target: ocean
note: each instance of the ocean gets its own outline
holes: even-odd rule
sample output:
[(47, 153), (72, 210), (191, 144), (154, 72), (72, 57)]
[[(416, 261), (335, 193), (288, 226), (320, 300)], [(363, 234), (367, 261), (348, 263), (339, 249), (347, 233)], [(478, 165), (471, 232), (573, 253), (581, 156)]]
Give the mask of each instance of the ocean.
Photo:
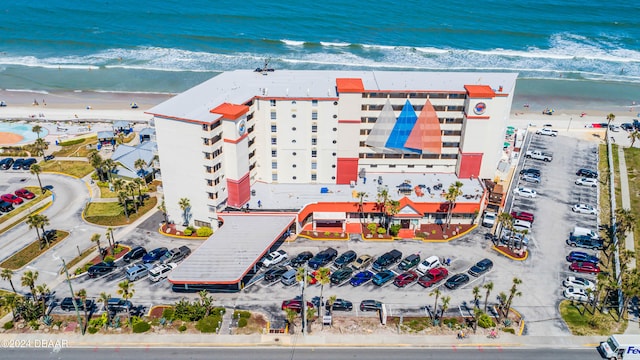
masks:
[(242, 1), (166, 0), (150, 1), (84, 0), (38, 1), (13, 0), (4, 2), (0, 14), (0, 90), (140, 92), (178, 93), (223, 71), (262, 67), (267, 60), (274, 69), (347, 69), (370, 70), (519, 72), (516, 101), (533, 101), (542, 96), (590, 107), (606, 104), (623, 107), (640, 100), (640, 3), (593, 0), (588, 2), (571, 0), (421, 1), (414, 0), (394, 1), (385, 0), (352, 2), (332, 0), (309, 2), (286, 0), (271, 2), (248, 0)]

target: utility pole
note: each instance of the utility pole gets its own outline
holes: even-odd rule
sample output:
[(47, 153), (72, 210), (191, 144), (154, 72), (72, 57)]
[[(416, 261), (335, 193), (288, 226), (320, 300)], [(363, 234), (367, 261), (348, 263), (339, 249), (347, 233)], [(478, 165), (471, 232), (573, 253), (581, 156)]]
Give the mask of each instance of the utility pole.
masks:
[[(71, 291), (71, 296), (78, 320), (79, 326), (81, 327), (81, 331), (82, 335), (85, 335), (85, 327), (83, 324), (78, 305), (76, 301), (75, 295), (73, 291), (69, 276), (67, 267), (65, 262), (64, 259), (60, 259), (62, 260), (63, 267), (65, 271), (66, 279), (68, 283), (70, 291)], [(86, 306), (86, 303), (82, 305)]]
[(307, 272), (307, 268), (305, 265), (304, 270), (304, 277), (301, 283), (301, 300), (302, 322), (302, 334), (305, 335), (306, 331), (306, 310), (307, 310), (305, 297), (304, 293), (305, 293), (307, 279), (308, 275)]

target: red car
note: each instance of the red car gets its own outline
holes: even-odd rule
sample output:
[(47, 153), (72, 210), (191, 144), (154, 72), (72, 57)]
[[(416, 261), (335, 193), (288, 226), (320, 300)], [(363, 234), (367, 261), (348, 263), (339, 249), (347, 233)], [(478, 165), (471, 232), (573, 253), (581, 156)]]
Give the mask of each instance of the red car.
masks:
[(15, 193), (18, 197), (26, 199), (32, 199), (36, 196), (33, 193), (26, 189), (22, 188), (23, 189), (16, 190)]
[(418, 280), (419, 277), (417, 273), (413, 271), (409, 271), (400, 275), (395, 278), (394, 283), (397, 287), (403, 287), (412, 283)]
[(13, 204), (22, 204), (23, 202), (23, 200), (15, 195), (13, 194), (5, 194), (1, 196), (0, 195), (0, 200)]
[[(293, 310), (297, 312), (300, 312), (302, 307), (302, 301), (297, 299), (293, 299), (289, 300), (286, 300), (282, 302), (281, 308), (282, 310), (289, 309)], [(314, 308), (314, 304), (308, 301), (307, 302), (307, 308)]]
[(428, 288), (442, 281), (448, 277), (448, 270), (443, 267), (439, 267), (430, 270), (423, 276), (419, 278), (418, 282), (422, 287)]
[(512, 218), (515, 219), (526, 221), (533, 223), (534, 221), (534, 214), (528, 212), (518, 211), (512, 211), (511, 214)]
[(573, 271), (574, 272), (587, 273), (596, 274), (600, 272), (600, 269), (598, 265), (590, 262), (581, 262), (575, 261), (569, 266), (569, 270)]

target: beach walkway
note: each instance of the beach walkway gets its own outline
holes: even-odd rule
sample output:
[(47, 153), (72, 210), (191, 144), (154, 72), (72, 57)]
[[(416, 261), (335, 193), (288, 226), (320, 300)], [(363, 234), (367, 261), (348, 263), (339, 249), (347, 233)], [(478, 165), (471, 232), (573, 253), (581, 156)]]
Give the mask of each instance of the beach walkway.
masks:
[[(622, 208), (626, 210), (631, 209), (629, 186), (627, 169), (623, 146), (618, 146), (618, 154), (620, 174), (620, 183)], [(625, 249), (635, 252), (634, 240), (634, 236), (633, 231), (629, 231), (625, 233)], [(636, 263), (632, 261), (629, 265), (628, 269), (631, 270), (636, 267)]]

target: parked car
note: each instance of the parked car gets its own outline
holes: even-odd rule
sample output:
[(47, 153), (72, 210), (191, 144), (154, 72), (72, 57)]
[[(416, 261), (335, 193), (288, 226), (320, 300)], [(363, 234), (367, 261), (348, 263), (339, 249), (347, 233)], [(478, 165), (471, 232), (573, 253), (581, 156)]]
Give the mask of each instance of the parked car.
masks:
[(85, 307), (88, 311), (94, 307), (94, 300), (87, 299), (83, 302), (81, 298), (75, 297), (76, 298), (69, 297), (65, 297), (60, 304), (60, 308), (64, 311), (71, 311), (75, 310), (74, 300), (79, 310), (85, 310)]
[(337, 257), (338, 251), (330, 247), (318, 253), (312, 258), (309, 260), (308, 264), (310, 268), (314, 269), (314, 270), (326, 265)]
[(371, 280), (372, 279), (374, 274), (370, 271), (367, 270), (359, 272), (351, 278), (350, 283), (352, 286), (356, 287), (361, 285)]
[(401, 288), (411, 284), (417, 281), (419, 277), (419, 275), (414, 271), (409, 271), (397, 276), (394, 281), (394, 285)]
[(57, 230), (53, 229), (49, 229), (44, 232), (42, 236), (45, 242), (49, 242), (53, 241), (57, 239)]
[(534, 168), (524, 168), (526, 169), (522, 169), (519, 173), (521, 175), (526, 175), (528, 174), (536, 177), (540, 177), (541, 175), (541, 170)]
[(141, 246), (137, 246), (125, 254), (123, 257), (124, 262), (128, 263), (132, 261), (142, 258), (145, 254), (146, 256), (147, 252), (145, 248)]
[(427, 258), (419, 265), (418, 264), (417, 270), (421, 275), (425, 275), (428, 271), (434, 268), (441, 267), (442, 265), (440, 262), (439, 258), (436, 256), (431, 256)]
[(585, 302), (590, 300), (590, 297), (589, 297), (584, 289), (577, 288), (571, 287), (567, 287), (563, 292), (563, 296), (568, 299), (573, 300)]
[(144, 263), (140, 264), (137, 264), (128, 268), (127, 268), (125, 277), (130, 281), (135, 281), (144, 277), (148, 275), (150, 270), (152, 269), (153, 265), (149, 263)]
[(598, 181), (597, 179), (589, 178), (582, 177), (575, 180), (575, 184), (578, 185), (584, 186), (597, 187)]
[(353, 307), (353, 303), (350, 301), (344, 299), (338, 298), (333, 302), (333, 305), (331, 306), (328, 301), (325, 304), (325, 309), (327, 310), (340, 311), (352, 311)]
[(22, 198), (19, 197), (14, 194), (4, 194), (0, 196), (0, 200), (9, 203), (18, 205), (23, 203), (24, 202)]
[(532, 223), (528, 221), (517, 219), (516, 218), (513, 222), (513, 228), (518, 231), (522, 231), (525, 230), (530, 231), (532, 226)]
[(131, 311), (133, 306), (132, 304), (129, 300), (125, 300), (120, 298), (112, 298), (108, 300), (107, 305), (108, 311), (113, 312), (111, 313), (125, 312), (129, 312)]
[(459, 273), (454, 275), (447, 280), (445, 284), (446, 287), (452, 290), (456, 289), (461, 286), (469, 282), (470, 279), (468, 275), (463, 273)]
[(298, 282), (297, 279), (297, 273), (298, 275), (297, 269), (294, 268), (289, 270), (282, 275), (280, 279), (281, 283), (286, 286), (290, 286)]
[(477, 263), (469, 269), (468, 273), (473, 276), (477, 277), (489, 271), (493, 266), (493, 262), (489, 259), (485, 258)]
[(191, 254), (191, 249), (186, 246), (180, 246), (182, 247), (172, 249), (166, 253), (158, 260), (162, 263), (178, 263)]
[(277, 266), (271, 268), (266, 271), (264, 276), (264, 280), (270, 283), (279, 280), (288, 270), (286, 267), (282, 266)]
[(576, 204), (572, 207), (572, 211), (576, 213), (586, 214), (597, 215), (598, 211), (597, 209), (590, 205), (586, 204)]
[(357, 256), (356, 252), (352, 250), (349, 250), (337, 257), (333, 264), (338, 268), (341, 268), (346, 266), (353, 262), (355, 260), (356, 260)]
[(581, 262), (575, 261), (570, 264), (569, 269), (570, 271), (584, 273), (589, 273), (594, 275), (600, 272), (600, 269), (598, 265), (594, 263), (590, 262)]
[(537, 192), (534, 190), (530, 188), (524, 187), (519, 187), (515, 189), (514, 189), (513, 193), (516, 195), (521, 196), (527, 198), (534, 198), (537, 196)]
[(275, 265), (287, 259), (288, 257), (287, 253), (284, 250), (280, 249), (281, 250), (274, 251), (268, 254), (263, 258), (262, 262), (263, 266), (268, 267)]
[(24, 162), (24, 159), (22, 158), (17, 158), (19, 159), (15, 159), (15, 160), (13, 163), (12, 169), (14, 170), (18, 170), (22, 169), (22, 166)]
[(382, 303), (378, 301), (374, 300), (364, 300), (360, 303), (359, 307), (361, 311), (377, 311), (381, 310), (382, 306)]
[(351, 263), (351, 267), (355, 270), (362, 270), (366, 268), (372, 263), (373, 259), (373, 257), (369, 255), (361, 255), (361, 256), (357, 258), (354, 262)]
[(340, 269), (333, 273), (330, 277), (330, 282), (334, 285), (339, 285), (346, 281), (347, 280), (352, 276), (354, 270), (350, 267), (345, 267)]
[[(282, 302), (281, 309), (283, 310), (287, 309), (290, 309), (297, 312), (301, 312), (302, 306), (302, 301), (299, 299), (289, 299), (291, 300), (286, 300)], [(308, 309), (309, 308), (313, 308), (314, 304), (311, 302), (307, 301), (306, 305)]]
[(378, 286), (382, 286), (387, 283), (395, 279), (396, 274), (392, 271), (387, 269), (380, 272), (374, 275), (372, 279), (372, 283)]
[(567, 244), (573, 247), (578, 247), (590, 249), (603, 250), (603, 239), (594, 239), (587, 235), (578, 235), (576, 236), (570, 236), (568, 240), (567, 239)]
[(421, 260), (420, 255), (416, 254), (412, 254), (408, 256), (399, 264), (398, 269), (399, 269), (403, 271), (407, 271), (415, 267), (419, 264)]
[(533, 223), (535, 218), (534, 214), (528, 212), (522, 211), (513, 211), (512, 210), (511, 215), (513, 219), (526, 221), (532, 223)]
[(14, 159), (12, 158), (6, 158), (0, 161), (0, 169), (7, 170), (11, 168), (14, 162)]
[(149, 271), (149, 280), (152, 282), (157, 282), (166, 279), (171, 271), (178, 265), (174, 263), (169, 263), (167, 264), (160, 264), (156, 266)]
[(51, 154), (49, 155), (44, 156), (44, 161), (48, 161), (54, 159), (55, 157), (55, 156)]
[(582, 178), (593, 178), (597, 179), (598, 177), (598, 172), (593, 170), (587, 169), (579, 169), (576, 173), (576, 175)]
[(540, 177), (535, 176), (530, 174), (526, 174), (521, 177), (521, 178), (523, 181), (533, 183), (540, 183)]
[(9, 212), (13, 210), (14, 209), (12, 204), (9, 203), (4, 201), (0, 201), (0, 211), (5, 212)]
[(567, 261), (570, 262), (578, 261), (583, 262), (590, 262), (596, 264), (600, 263), (599, 262), (599, 258), (598, 257), (584, 252), (578, 251), (572, 251), (566, 258)]
[(26, 199), (33, 199), (35, 196), (35, 194), (28, 190), (23, 188), (17, 190), (13, 193), (19, 197)]
[(309, 251), (300, 252), (297, 256), (292, 259), (290, 263), (292, 267), (297, 268), (307, 263), (307, 261), (313, 257), (313, 254)]
[(157, 261), (169, 251), (166, 247), (161, 247), (153, 250), (149, 252), (142, 257), (143, 262), (146, 263), (151, 263)]
[(485, 211), (483, 217), (482, 222), (482, 226), (491, 228), (492, 227), (493, 227), (497, 220), (497, 213), (496, 213), (492, 211)]
[(592, 291), (596, 291), (596, 286), (594, 282), (586, 279), (585, 278), (577, 277), (570, 276), (563, 281), (563, 286), (566, 287), (571, 287), (581, 289), (585, 289), (583, 290), (589, 289)]
[(386, 269), (394, 264), (398, 262), (402, 259), (402, 253), (399, 251), (394, 249), (384, 254), (378, 258), (376, 260), (373, 264), (372, 268), (376, 271), (380, 271)]
[(448, 277), (448, 270), (443, 267), (439, 267), (430, 270), (424, 275), (418, 279), (418, 283), (423, 287), (428, 288), (437, 284)]
[(29, 158), (25, 160), (24, 161), (22, 165), (22, 169), (25, 170), (29, 170), (31, 166), (32, 165), (36, 163), (38, 161), (34, 158)]
[(114, 263), (112, 262), (102, 262), (89, 267), (89, 268), (87, 272), (89, 277), (93, 278), (112, 272), (116, 267)]

